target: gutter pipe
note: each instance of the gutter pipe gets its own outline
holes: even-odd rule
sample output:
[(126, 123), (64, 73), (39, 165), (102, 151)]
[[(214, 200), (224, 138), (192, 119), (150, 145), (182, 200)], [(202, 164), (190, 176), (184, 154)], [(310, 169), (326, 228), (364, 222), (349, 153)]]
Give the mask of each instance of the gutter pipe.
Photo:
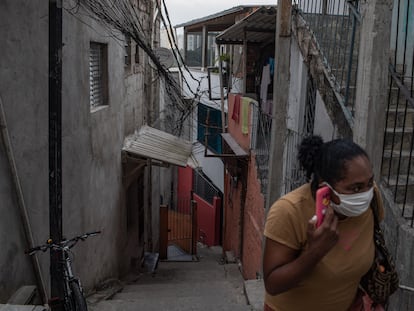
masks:
[[(3, 104), (1, 96), (0, 97), (0, 127), (3, 141), (7, 156), (16, 193), (18, 201), (19, 212), (24, 229), (25, 236), (28, 248), (34, 247), (34, 241), (31, 227), (25, 203), (22, 189), (16, 166), (9, 134), (7, 126)], [(45, 286), (41, 271), (39, 262), (38, 258), (36, 254), (30, 256), (34, 271), (39, 292), (40, 297), (43, 303), (43, 304), (47, 304), (47, 299)]]

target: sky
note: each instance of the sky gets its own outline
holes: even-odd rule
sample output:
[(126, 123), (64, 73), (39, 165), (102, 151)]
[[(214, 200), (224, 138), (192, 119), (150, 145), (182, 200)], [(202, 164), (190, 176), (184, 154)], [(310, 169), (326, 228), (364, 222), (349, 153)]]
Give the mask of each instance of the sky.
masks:
[(227, 9), (240, 5), (276, 5), (277, 0), (164, 0), (168, 11), (172, 26), (187, 22), (195, 19), (203, 17), (220, 12)]

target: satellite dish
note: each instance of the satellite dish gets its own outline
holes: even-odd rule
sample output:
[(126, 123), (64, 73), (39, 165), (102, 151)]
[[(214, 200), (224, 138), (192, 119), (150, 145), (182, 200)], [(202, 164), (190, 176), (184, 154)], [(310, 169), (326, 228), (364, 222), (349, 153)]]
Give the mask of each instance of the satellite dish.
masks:
[(159, 60), (161, 64), (167, 68), (170, 68), (174, 63), (174, 57), (172, 51), (168, 49), (163, 47), (158, 47), (160, 48), (155, 48), (154, 51), (155, 54)]

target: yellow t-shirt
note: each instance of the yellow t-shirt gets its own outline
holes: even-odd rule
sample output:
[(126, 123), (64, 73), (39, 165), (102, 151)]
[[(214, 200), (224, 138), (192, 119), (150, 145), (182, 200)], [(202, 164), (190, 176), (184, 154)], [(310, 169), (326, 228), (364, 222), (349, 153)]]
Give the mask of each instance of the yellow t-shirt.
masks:
[[(307, 277), (295, 287), (286, 292), (273, 296), (266, 293), (265, 303), (276, 311), (346, 311), (353, 301), (356, 294), (360, 279), (368, 270), (372, 264), (374, 256), (373, 227), (374, 223), (371, 208), (360, 216), (347, 218), (338, 222), (339, 238), (338, 242), (330, 251), (315, 267)], [(268, 214), (264, 232), (266, 237), (296, 250), (307, 249), (307, 230), (308, 222), (315, 213), (315, 201), (311, 193), (310, 184), (306, 184), (287, 194), (274, 203)], [(383, 206), (376, 186), (374, 191), (377, 198), (379, 217), (383, 219)]]

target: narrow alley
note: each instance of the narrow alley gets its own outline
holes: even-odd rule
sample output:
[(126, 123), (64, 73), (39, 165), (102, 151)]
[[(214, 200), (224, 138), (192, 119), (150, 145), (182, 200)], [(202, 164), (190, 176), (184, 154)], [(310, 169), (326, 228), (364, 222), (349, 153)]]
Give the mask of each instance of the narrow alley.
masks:
[[(260, 282), (254, 282), (254, 286), (246, 285), (242, 277), (237, 263), (224, 263), (221, 247), (199, 247), (199, 261), (185, 262), (160, 261), (154, 274), (148, 272), (131, 275), (123, 283), (123, 288), (108, 300), (95, 301), (97, 294), (93, 295), (88, 298), (89, 311), (116, 311), (143, 310), (148, 311), (155, 310), (182, 311), (189, 310), (200, 311), (207, 310), (238, 311), (261, 310), (262, 305), (260, 301), (265, 293), (259, 289)], [(250, 294), (246, 294), (246, 288)]]

